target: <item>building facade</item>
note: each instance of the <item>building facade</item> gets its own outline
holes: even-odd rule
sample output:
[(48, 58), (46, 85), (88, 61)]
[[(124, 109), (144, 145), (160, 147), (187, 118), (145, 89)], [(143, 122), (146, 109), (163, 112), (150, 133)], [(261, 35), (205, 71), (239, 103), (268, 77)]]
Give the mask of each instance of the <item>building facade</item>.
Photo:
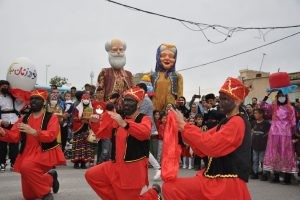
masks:
[[(270, 72), (264, 72), (252, 70), (244, 69), (239, 71), (240, 75), (239, 74), (239, 79), (247, 86), (251, 89), (250, 90), (249, 94), (245, 100), (245, 104), (250, 103), (252, 98), (255, 97), (260, 101), (262, 100), (267, 93), (266, 90), (270, 88), (269, 81)], [(290, 80), (292, 85), (296, 85), (299, 87), (298, 88), (290, 93), (289, 92), (289, 97), (291, 102), (295, 102), (295, 99), (300, 97), (300, 72), (292, 72), (294, 73), (289, 73)], [(277, 93), (272, 93), (270, 98), (270, 101), (274, 99), (276, 94)]]

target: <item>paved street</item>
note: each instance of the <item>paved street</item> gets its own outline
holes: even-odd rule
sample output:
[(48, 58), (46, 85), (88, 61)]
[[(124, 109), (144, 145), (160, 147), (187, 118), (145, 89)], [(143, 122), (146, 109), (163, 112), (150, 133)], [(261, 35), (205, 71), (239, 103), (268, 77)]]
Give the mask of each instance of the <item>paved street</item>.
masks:
[[(57, 170), (59, 174), (59, 179), (61, 186), (60, 191), (56, 194), (54, 196), (56, 200), (87, 200), (98, 199), (98, 198), (92, 189), (89, 187), (84, 178), (84, 174), (85, 170), (74, 169), (70, 166), (66, 166), (62, 167), (58, 167)], [(289, 185), (289, 186), (278, 184), (272, 184), (268, 182), (262, 182), (258, 180), (250, 180), (248, 186), (250, 190), (251, 194), (253, 200), (300, 200), (300, 185)], [(22, 198), (20, 176), (19, 174), (8, 171), (0, 174), (0, 200), (21, 200)], [(196, 173), (194, 170), (180, 169), (180, 176), (192, 176)], [(154, 173), (153, 169), (149, 169), (149, 177), (151, 178)], [(151, 181), (150, 186), (153, 182)]]

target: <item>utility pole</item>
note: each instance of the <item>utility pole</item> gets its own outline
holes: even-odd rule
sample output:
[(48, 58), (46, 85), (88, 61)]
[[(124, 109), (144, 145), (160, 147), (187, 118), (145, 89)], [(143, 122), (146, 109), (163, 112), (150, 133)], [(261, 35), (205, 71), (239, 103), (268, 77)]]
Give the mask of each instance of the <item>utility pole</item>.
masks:
[(94, 72), (92, 70), (90, 73), (91, 85), (93, 85)]
[(48, 85), (48, 68), (52, 65), (48, 64), (46, 66), (46, 85)]
[(265, 55), (268, 55), (265, 53), (263, 53), (263, 55), (260, 66), (259, 71), (260, 73), (262, 68), (262, 67)]

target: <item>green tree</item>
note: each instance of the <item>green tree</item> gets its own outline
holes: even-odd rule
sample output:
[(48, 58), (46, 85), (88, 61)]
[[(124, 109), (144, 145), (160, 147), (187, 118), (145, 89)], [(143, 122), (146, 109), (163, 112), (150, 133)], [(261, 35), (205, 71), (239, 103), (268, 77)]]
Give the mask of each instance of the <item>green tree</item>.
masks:
[(66, 84), (68, 80), (67, 78), (58, 76), (56, 76), (50, 79), (50, 84), (53, 85), (57, 85), (57, 87), (60, 87)]

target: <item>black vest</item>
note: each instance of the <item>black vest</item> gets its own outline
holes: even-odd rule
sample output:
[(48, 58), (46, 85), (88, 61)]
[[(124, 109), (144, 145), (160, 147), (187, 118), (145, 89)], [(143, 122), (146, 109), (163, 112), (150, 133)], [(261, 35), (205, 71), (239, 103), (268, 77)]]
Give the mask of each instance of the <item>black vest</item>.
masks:
[[(41, 130), (47, 130), (47, 127), (50, 120), (52, 116), (52, 113), (48, 112), (45, 112), (44, 116), (42, 120)], [(57, 140), (55, 139), (54, 141), (47, 143), (40, 143), (43, 151), (46, 151), (54, 148), (58, 146)], [(22, 132), (21, 132), (20, 149), (19, 153), (22, 154), (23, 150), (24, 150), (26, 143), (26, 133)], [(30, 115), (31, 114), (26, 114), (28, 115), (25, 115), (22, 121), (22, 122), (26, 124), (28, 123), (28, 119)]]
[[(127, 162), (133, 162), (149, 157), (150, 144), (150, 140), (141, 141), (129, 134), (126, 141), (126, 148), (124, 157), (124, 161)], [(111, 158), (114, 162), (115, 161), (116, 147), (116, 135), (117, 129), (113, 129), (112, 138), (112, 145)], [(141, 113), (139, 113), (135, 120), (136, 123), (140, 123), (145, 115)]]
[[(242, 117), (245, 123), (246, 127), (244, 137), (242, 143), (236, 150), (229, 154), (225, 156), (216, 158), (209, 157), (208, 165), (203, 175), (208, 178), (239, 178), (248, 183), (249, 170), (250, 166), (251, 154), (251, 130), (249, 121), (239, 114), (238, 116)], [(226, 118), (218, 124), (217, 131), (220, 130), (221, 126), (227, 123), (232, 118)]]

